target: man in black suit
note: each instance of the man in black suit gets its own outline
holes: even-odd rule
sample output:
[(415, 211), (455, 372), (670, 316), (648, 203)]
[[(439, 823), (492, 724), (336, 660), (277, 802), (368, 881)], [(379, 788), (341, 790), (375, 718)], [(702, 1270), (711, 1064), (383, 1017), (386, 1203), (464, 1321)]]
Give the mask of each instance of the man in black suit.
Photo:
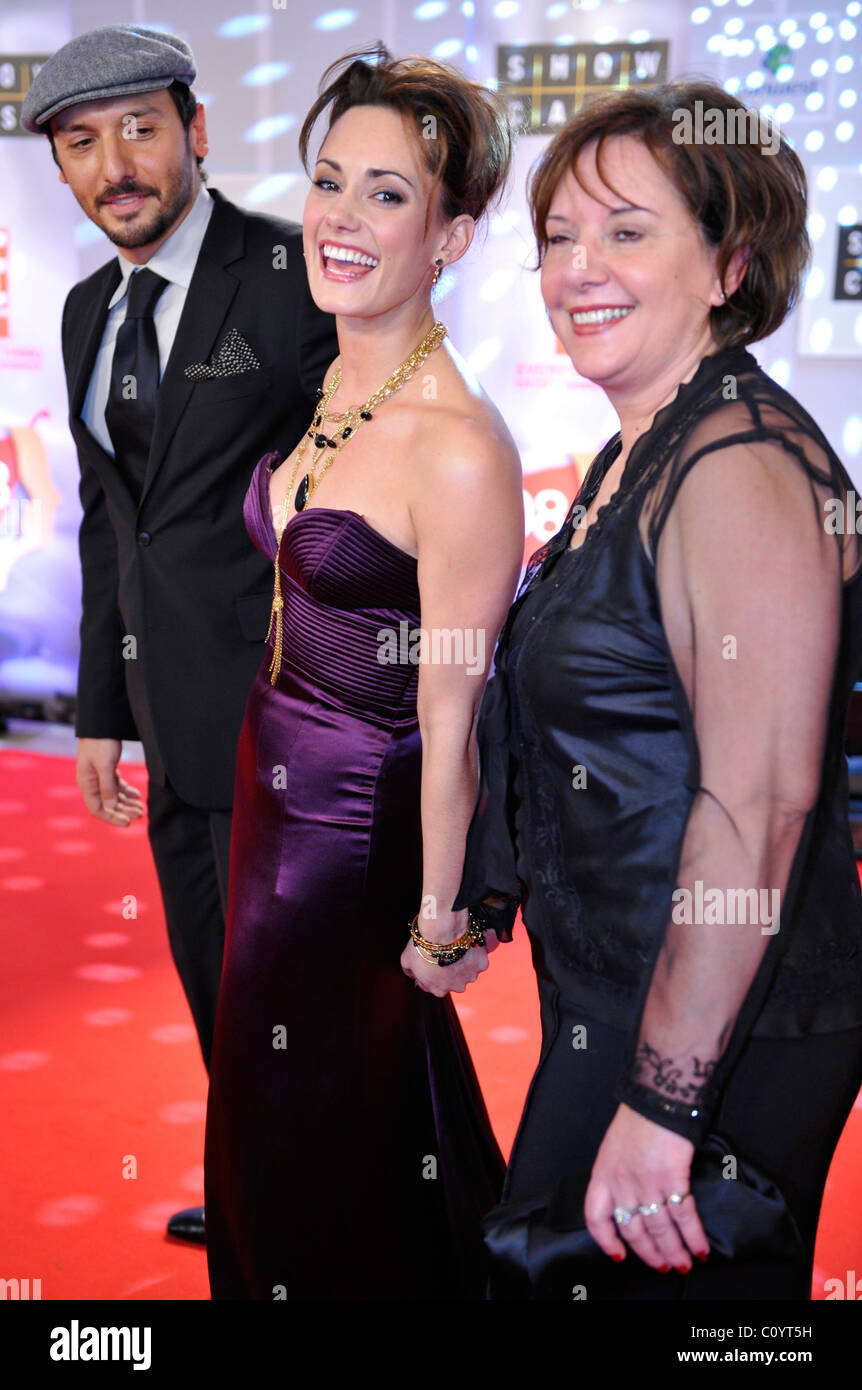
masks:
[[(70, 291), (63, 313), (62, 339), (73, 432), (81, 468), (83, 607), (77, 713), (78, 783), (91, 814), (122, 827), (142, 813), (140, 794), (117, 772), (123, 740), (141, 738), (147, 760), (149, 835), (161, 888), (171, 947), (208, 1067), (223, 952), (235, 756), (246, 699), (264, 651), (272, 593), (272, 567), (247, 538), (242, 502), (256, 460), (272, 448), (289, 454), (307, 427), (326, 368), (338, 352), (333, 319), (317, 310), (308, 289), (299, 225), (243, 211), (206, 187), (200, 166), (207, 149), (205, 117), (189, 88), (196, 75), (192, 53), (182, 39), (136, 26), (97, 29), (70, 42), (41, 67), (21, 113), (25, 128), (48, 135), (55, 161), (81, 207), (119, 249), (116, 257)], [(196, 1207), (171, 1219), (169, 1233), (203, 1241), (203, 1210)]]

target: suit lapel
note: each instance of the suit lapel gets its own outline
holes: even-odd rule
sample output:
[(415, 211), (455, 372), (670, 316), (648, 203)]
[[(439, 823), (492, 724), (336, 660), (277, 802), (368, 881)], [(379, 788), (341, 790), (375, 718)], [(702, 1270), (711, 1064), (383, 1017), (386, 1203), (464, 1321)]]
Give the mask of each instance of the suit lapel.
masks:
[(103, 277), (97, 281), (92, 294), (81, 312), (76, 316), (79, 327), (74, 343), (72, 357), (73, 365), (69, 389), (70, 414), (76, 418), (80, 417), (104, 331), (108, 312), (108, 304), (121, 279), (120, 267), (115, 256), (103, 269)]
[(213, 351), (239, 286), (239, 280), (224, 267), (242, 256), (244, 249), (244, 230), (242, 214), (213, 189), (211, 193), (215, 203), (190, 284), (170, 356), (159, 388), (155, 421), (142, 497), (143, 503), (166, 457), (174, 435), (196, 384), (185, 376), (185, 367), (193, 363), (208, 361)]

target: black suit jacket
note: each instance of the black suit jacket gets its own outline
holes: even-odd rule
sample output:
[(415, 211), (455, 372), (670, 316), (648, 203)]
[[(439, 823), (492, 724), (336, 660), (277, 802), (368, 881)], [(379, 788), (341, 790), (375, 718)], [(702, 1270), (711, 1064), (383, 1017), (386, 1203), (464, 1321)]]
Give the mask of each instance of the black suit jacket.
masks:
[[(253, 545), (245, 529), (242, 506), (251, 473), (263, 452), (292, 450), (309, 424), (318, 386), (338, 350), (333, 317), (319, 312), (309, 292), (299, 225), (241, 210), (211, 190), (215, 203), (161, 383), (143, 493), (138, 506), (115, 463), (82, 422), (81, 413), (107, 317), (107, 306), (121, 275), (115, 258), (72, 289), (64, 306), (62, 338), (70, 407), (70, 426), (78, 451), (83, 515), (79, 540), (84, 583), (76, 731), (80, 737), (142, 738), (151, 776), (161, 783), (165, 774), (184, 800), (203, 809), (231, 806), (238, 735), (251, 682), (262, 660), (272, 592), (272, 566)], [(191, 380), (184, 373), (188, 365), (208, 362), (229, 330), (237, 329), (252, 349), (261, 367), (217, 379)]]

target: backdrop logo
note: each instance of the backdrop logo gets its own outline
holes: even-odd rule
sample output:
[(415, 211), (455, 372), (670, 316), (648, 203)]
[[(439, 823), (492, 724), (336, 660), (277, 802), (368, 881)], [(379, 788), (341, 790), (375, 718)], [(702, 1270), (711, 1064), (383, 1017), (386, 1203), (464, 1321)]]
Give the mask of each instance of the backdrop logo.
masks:
[(836, 261), (836, 273), (833, 300), (854, 300), (862, 298), (862, 224), (851, 226), (838, 226), (838, 247)]
[(788, 68), (792, 71), (792, 51), (789, 46), (783, 43), (777, 43), (764, 55), (763, 65), (775, 75), (783, 68)]
[(557, 533), (565, 521), (572, 500), (577, 494), (592, 460), (590, 453), (574, 453), (569, 455), (564, 465), (525, 474), (523, 481), (523, 495), (525, 518), (525, 537), (524, 564), (528, 561), (534, 552)]
[(0, 338), (8, 338), (10, 334), (10, 289), (9, 266), (9, 248), (10, 236), (9, 229), (0, 227)]
[(0, 594), (6, 589), (10, 572), (21, 557), (47, 547), (52, 539), (54, 516), (61, 498), (52, 478), (45, 448), (35, 426), (48, 411), (39, 411), (28, 426), (17, 426), (4, 430), (0, 422)]
[(669, 43), (665, 40), (652, 40), (641, 44), (628, 43), (555, 45), (498, 46), (498, 89), (506, 101), (513, 126), (522, 134), (541, 134), (555, 131), (580, 109), (591, 96), (610, 89), (646, 88), (667, 81)]
[(20, 124), (20, 113), (22, 105), (32, 82), (48, 55), (0, 55), (0, 136), (31, 136)]

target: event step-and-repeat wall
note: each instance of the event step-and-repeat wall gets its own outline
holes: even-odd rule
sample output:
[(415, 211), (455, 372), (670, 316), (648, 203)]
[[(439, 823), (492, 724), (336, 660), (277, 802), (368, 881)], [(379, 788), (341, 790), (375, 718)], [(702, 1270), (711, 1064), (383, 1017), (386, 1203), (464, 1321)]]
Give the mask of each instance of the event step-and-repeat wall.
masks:
[(111, 0), (5, 0), (0, 16), (0, 708), (64, 717), (71, 709), (77, 665), (79, 609), (77, 464), (69, 430), (59, 331), (63, 303), (70, 286), (115, 254), (103, 235), (83, 217), (52, 162), (47, 139), (22, 131), (18, 117), (24, 94), (40, 62), (72, 36), (98, 26), (127, 22), (169, 29), (189, 41), (198, 61), (197, 96), (206, 105), (211, 148), (207, 163), (210, 185), (244, 206), (300, 220), (307, 185), (295, 142), (325, 66), (350, 49), (382, 39), (397, 57), (419, 52), (455, 64), (474, 78), (504, 92), (520, 134), (507, 198), (478, 234), (467, 256), (441, 277), (434, 303), (454, 342), (501, 409), (522, 453), (525, 502), (525, 559), (558, 528), (591, 457), (617, 427), (605, 394), (575, 374), (548, 323), (541, 300), (525, 196), (527, 174), (553, 132), (592, 93), (607, 87), (644, 86), (687, 75), (708, 76), (776, 121), (804, 160), (811, 191), (810, 228), (815, 253), (803, 300), (789, 322), (754, 351), (763, 366), (813, 413), (862, 489), (862, 128), (859, 111), (862, 5), (856, 0), (819, 11), (784, 0), (559, 0), (555, 3), (512, 0), (370, 0), (344, 7), (296, 0), (176, 0), (170, 5), (131, 0), (125, 11)]

